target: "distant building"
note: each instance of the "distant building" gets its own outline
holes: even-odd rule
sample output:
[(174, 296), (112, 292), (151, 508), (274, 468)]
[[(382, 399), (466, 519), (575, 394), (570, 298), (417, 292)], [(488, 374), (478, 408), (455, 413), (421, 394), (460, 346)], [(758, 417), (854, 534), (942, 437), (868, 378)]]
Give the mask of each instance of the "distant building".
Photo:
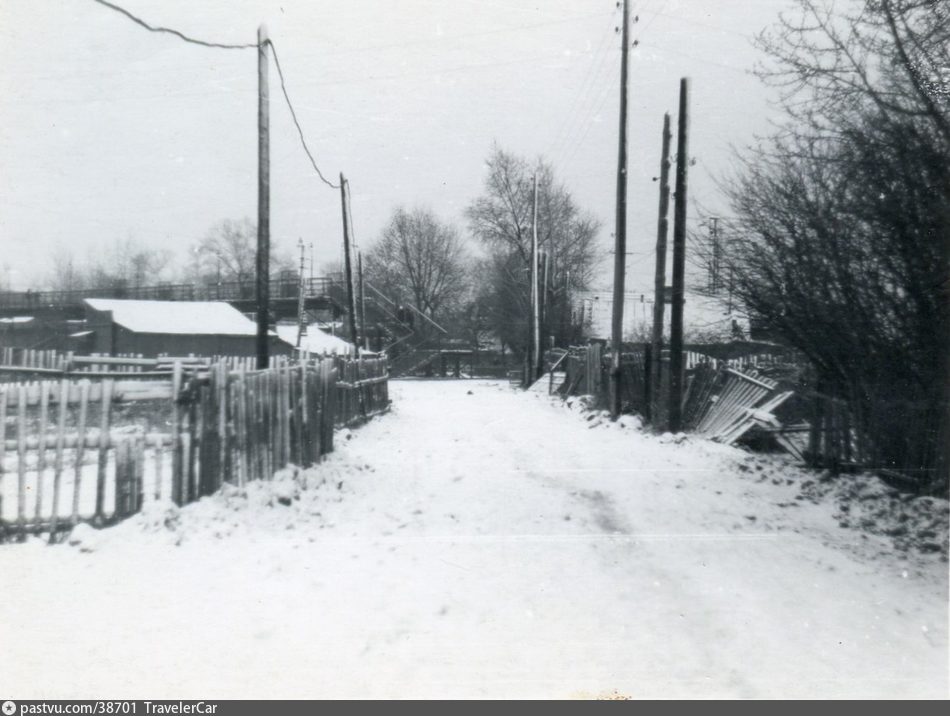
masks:
[(42, 341), (43, 337), (39, 322), (32, 316), (13, 316), (0, 318), (0, 344), (4, 347), (13, 347), (28, 348)]
[[(327, 354), (346, 355), (354, 353), (353, 344), (337, 336), (332, 335), (320, 329), (316, 323), (309, 325), (300, 347), (300, 350), (319, 355)], [(298, 328), (297, 324), (278, 324), (275, 328), (280, 339), (296, 349)]]
[[(686, 340), (694, 342), (728, 341), (749, 337), (749, 318), (735, 306), (730, 312), (728, 302), (721, 297), (711, 297), (687, 291), (684, 306), (684, 332)], [(574, 308), (576, 321), (582, 323), (586, 338), (610, 339), (613, 307), (613, 296), (611, 291), (601, 291), (589, 290), (576, 294)], [(624, 302), (623, 323), (624, 340), (634, 342), (650, 340), (653, 322), (654, 291), (640, 293), (627, 291)], [(664, 336), (668, 338), (671, 306), (667, 302), (664, 313)]]
[[(127, 353), (152, 357), (160, 355), (226, 355), (247, 356), (256, 355), (256, 323), (226, 302), (159, 301), (103, 299), (84, 299), (86, 318), (85, 344), (91, 352), (116, 354)], [(294, 349), (271, 331), (269, 345), (271, 354), (290, 354)]]

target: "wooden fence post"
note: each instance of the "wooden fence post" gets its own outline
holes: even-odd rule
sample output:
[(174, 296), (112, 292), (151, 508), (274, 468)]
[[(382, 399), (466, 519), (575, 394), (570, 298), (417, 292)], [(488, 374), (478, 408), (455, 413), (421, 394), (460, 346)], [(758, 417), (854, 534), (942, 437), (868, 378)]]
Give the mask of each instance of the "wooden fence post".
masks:
[(171, 498), (174, 503), (179, 506), (184, 505), (184, 495), (182, 453), (182, 420), (180, 398), (182, 383), (182, 363), (177, 359), (173, 364), (172, 385), (172, 422), (171, 426), (172, 436), (171, 473), (172, 473)]
[(136, 435), (133, 446), (134, 489), (132, 494), (133, 498), (132, 513), (136, 513), (141, 510), (144, 502), (144, 476), (145, 454), (146, 440), (144, 432)]
[[(6, 471), (4, 466), (5, 462), (6, 448), (5, 444), (6, 438), (6, 424), (8, 393), (6, 386), (0, 384), (0, 521), (3, 521), (4, 511), (3, 491), (2, 488), (4, 476)], [(4, 532), (0, 531), (0, 540), (5, 537)]]
[(185, 454), (186, 462), (183, 469), (184, 489), (183, 504), (188, 504), (196, 498), (197, 488), (196, 480), (197, 474), (196, 462), (198, 455), (199, 440), (197, 428), (199, 406), (197, 390), (189, 395), (190, 402), (188, 406), (187, 435)]
[(37, 448), (38, 452), (37, 456), (36, 473), (37, 477), (35, 497), (34, 521), (39, 524), (42, 518), (42, 508), (46, 467), (46, 436), (48, 424), (49, 390), (51, 385), (47, 380), (42, 380), (38, 383), (40, 391), (40, 413), (38, 429), (39, 440)]
[(54, 543), (56, 538), (63, 465), (63, 457), (66, 419), (68, 407), (69, 387), (69, 379), (63, 378), (60, 383), (60, 389), (58, 399), (58, 413), (54, 467), (53, 497), (50, 524), (50, 543)]
[(18, 473), (17, 519), (21, 540), (25, 540), (26, 530), (25, 502), (26, 498), (26, 420), (27, 386), (23, 384), (18, 384), (17, 389), (17, 451)]
[(229, 414), (229, 371), (225, 360), (216, 364), (215, 371), (217, 378), (217, 402), (218, 416), (217, 429), (218, 451), (218, 473), (216, 490), (226, 481), (233, 484), (234, 480), (231, 475), (230, 454), (229, 446), (230, 446), (228, 425), (231, 418)]
[(249, 438), (247, 430), (247, 390), (245, 369), (242, 365), (238, 370), (236, 381), (236, 409), (234, 412), (236, 429), (238, 476), (238, 486), (244, 486), (248, 480), (248, 456), (250, 452)]
[(117, 440), (113, 446), (114, 464), (114, 504), (113, 519), (121, 520), (128, 514), (130, 493), (131, 489), (129, 469), (129, 442), (127, 438), (123, 437)]
[(98, 451), (97, 470), (95, 520), (96, 524), (101, 526), (105, 522), (104, 505), (110, 435), (111, 405), (113, 386), (113, 382), (110, 378), (101, 383), (100, 406), (100, 426)]
[(86, 429), (89, 398), (91, 383), (87, 378), (79, 382), (80, 392), (80, 408), (77, 427), (77, 447), (75, 452), (73, 496), (71, 515), (71, 523), (74, 527), (79, 521), (79, 506), (82, 483), (83, 462), (86, 444)]

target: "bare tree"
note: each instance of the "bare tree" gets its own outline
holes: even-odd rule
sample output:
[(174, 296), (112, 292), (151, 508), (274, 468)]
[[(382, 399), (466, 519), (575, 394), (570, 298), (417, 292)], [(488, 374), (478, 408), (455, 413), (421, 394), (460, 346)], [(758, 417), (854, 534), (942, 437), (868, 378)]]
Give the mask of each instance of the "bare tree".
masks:
[[(735, 217), (724, 224), (725, 262), (734, 275), (736, 295), (776, 333), (810, 357), (823, 390), (847, 398), (865, 416), (881, 414), (880, 405), (917, 404), (946, 420), (948, 373), (950, 239), (950, 97), (947, 74), (950, 60), (950, 1), (875, 0), (852, 5), (854, 12), (838, 12), (830, 2), (798, 0), (799, 12), (794, 20), (786, 16), (759, 40), (773, 60), (762, 72), (764, 80), (780, 86), (787, 119), (778, 132), (745, 155), (740, 173), (726, 186)], [(882, 439), (887, 430), (904, 436), (910, 421), (895, 408), (888, 423), (864, 426)]]
[(72, 291), (84, 288), (85, 282), (85, 277), (73, 254), (70, 250), (61, 247), (54, 254), (52, 258), (52, 266), (46, 283), (55, 290)]
[(424, 208), (407, 209), (399, 207), (394, 212), (378, 240), (364, 257), (364, 270), (367, 277), (373, 284), (399, 302), (412, 304), (420, 311), (436, 320), (455, 310), (467, 289), (466, 253), (458, 233), (454, 227), (441, 221), (431, 210)]
[(256, 224), (248, 218), (239, 220), (225, 219), (210, 229), (204, 239), (193, 248), (196, 280), (213, 276), (216, 281), (219, 271), (222, 282), (237, 284), (239, 292), (250, 294), (255, 284), (256, 270), (256, 253), (257, 233)]
[(142, 287), (154, 285), (162, 281), (170, 269), (173, 256), (170, 250), (150, 248), (132, 237), (114, 242), (105, 249), (92, 254), (84, 267), (79, 268), (68, 252), (54, 257), (53, 271), (50, 278), (53, 289), (70, 290), (77, 288), (100, 289), (121, 295)]
[(538, 177), (538, 237), (540, 250), (547, 255), (547, 280), (541, 292), (545, 305), (545, 333), (554, 335), (560, 345), (576, 337), (577, 328), (571, 320), (571, 291), (586, 288), (596, 267), (597, 239), (600, 224), (593, 216), (579, 208), (566, 188), (557, 182), (552, 167), (541, 159), (535, 164), (495, 147), (488, 160), (488, 171), (483, 194), (468, 207), (467, 212), (471, 232), (487, 250), (490, 255), (486, 281), (490, 287), (492, 320), (499, 338), (520, 353), (526, 346), (530, 305), (530, 266), (533, 206), (533, 176)]
[[(250, 297), (253, 293), (256, 281), (257, 225), (247, 217), (240, 220), (226, 219), (213, 226), (201, 241), (191, 249), (193, 266), (190, 272), (196, 281), (209, 283), (218, 282), (236, 284), (240, 295)], [(280, 253), (272, 242), (269, 263), (269, 273), (272, 278), (283, 275), (296, 276), (297, 264), (290, 255)]]

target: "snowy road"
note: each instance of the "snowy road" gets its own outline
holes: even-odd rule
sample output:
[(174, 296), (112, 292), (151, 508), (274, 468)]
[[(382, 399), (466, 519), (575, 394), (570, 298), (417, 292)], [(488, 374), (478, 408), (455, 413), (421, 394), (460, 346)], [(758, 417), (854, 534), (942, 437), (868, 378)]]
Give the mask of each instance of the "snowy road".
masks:
[(798, 487), (775, 470), (775, 463), (697, 440), (679, 444), (617, 425), (598, 425), (575, 410), (489, 382), (416, 382), (393, 384), (394, 411), (340, 440), (336, 454), (304, 478), (310, 485), (296, 496), (291, 478), (200, 503), (150, 525), (144, 517), (86, 540), (85, 549), (29, 544), (0, 548), (4, 593), (0, 611), (0, 695), (25, 698), (68, 697), (510, 697), (630, 696), (635, 697), (947, 697), (947, 565), (936, 554), (905, 559), (882, 539), (837, 526), (830, 506), (797, 499)]

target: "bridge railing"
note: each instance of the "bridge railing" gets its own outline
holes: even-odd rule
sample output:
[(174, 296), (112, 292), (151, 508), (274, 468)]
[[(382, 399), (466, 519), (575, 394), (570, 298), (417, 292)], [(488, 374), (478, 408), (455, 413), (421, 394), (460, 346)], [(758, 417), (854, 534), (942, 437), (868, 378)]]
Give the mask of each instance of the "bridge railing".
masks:
[[(26, 313), (42, 308), (74, 307), (80, 305), (83, 299), (92, 298), (180, 301), (207, 301), (211, 300), (232, 301), (253, 301), (256, 296), (256, 286), (253, 280), (240, 281), (204, 282), (172, 284), (168, 283), (145, 286), (128, 286), (116, 285), (72, 290), (0, 291), (0, 310), (18, 310)], [(279, 277), (270, 280), (270, 295), (272, 299), (290, 298), (295, 299), (299, 297), (300, 283), (296, 277)], [(334, 277), (313, 277), (304, 280), (305, 297), (319, 297), (328, 295), (331, 287), (336, 281)]]

